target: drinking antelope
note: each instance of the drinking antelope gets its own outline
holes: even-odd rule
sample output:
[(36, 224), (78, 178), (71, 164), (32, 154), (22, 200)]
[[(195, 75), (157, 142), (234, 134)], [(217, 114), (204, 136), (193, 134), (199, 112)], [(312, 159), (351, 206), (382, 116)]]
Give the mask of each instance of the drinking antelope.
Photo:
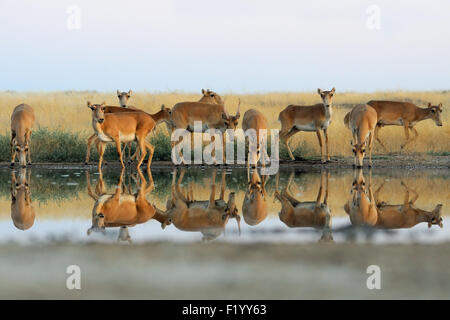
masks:
[(362, 169), (359, 169), (357, 174), (355, 169), (354, 172), (354, 177), (351, 191), (352, 197), (344, 206), (344, 210), (349, 216), (352, 225), (375, 226), (377, 222), (378, 217), (376, 201), (372, 189), (371, 170), (369, 173), (368, 187), (366, 184)]
[(31, 172), (32, 171), (28, 170), (28, 175), (26, 168), (21, 168), (19, 174), (19, 179), (17, 180), (14, 170), (11, 174), (11, 186), (10, 190), (11, 194), (11, 217), (15, 227), (21, 230), (26, 230), (32, 227), (34, 223), (35, 219), (35, 212), (34, 208), (32, 204), (30, 186), (30, 180)]
[[(200, 102), (185, 102), (177, 103), (172, 109), (172, 114), (170, 124), (170, 134), (177, 129), (183, 129), (191, 132), (191, 145), (193, 142), (192, 135), (194, 131), (194, 122), (199, 121), (202, 125), (202, 133), (209, 129), (218, 129), (222, 134), (222, 139), (223, 147), (225, 147), (225, 136), (224, 132), (228, 129), (236, 129), (240, 115), (239, 109), (240, 105), (240, 100), (236, 116), (230, 116), (225, 110), (224, 104), (216, 104)], [(182, 140), (176, 142), (172, 140), (172, 149), (176, 147)], [(179, 152), (180, 157), (183, 163), (185, 162), (180, 149)], [(224, 164), (225, 162), (225, 150), (222, 153)]]
[[(289, 193), (289, 188), (290, 188), (294, 178), (294, 172), (291, 173), (288, 183), (281, 194), (279, 192), (279, 173), (277, 173), (276, 179), (275, 198), (281, 202), (282, 207), (279, 213), (279, 217), (281, 221), (291, 228), (304, 227), (312, 227), (324, 230), (319, 242), (333, 242), (333, 239), (331, 231), (331, 211), (327, 204), (328, 198), (328, 186), (329, 174), (322, 171), (321, 176), (321, 182), (316, 201), (300, 202)], [(324, 181), (325, 179), (325, 193), (322, 201)]]
[(26, 166), (27, 162), (27, 155), (28, 157), (28, 164), (31, 165), (30, 145), (31, 143), (31, 135), (35, 121), (34, 110), (29, 105), (25, 104), (20, 104), (14, 108), (11, 118), (11, 140), (10, 144), (11, 154), (11, 166), (14, 166), (16, 155), (19, 152), (19, 163), (22, 167)]
[(230, 217), (236, 219), (239, 227), (240, 219), (235, 203), (235, 196), (234, 192), (229, 194), (228, 202), (224, 201), (225, 187), (225, 172), (222, 173), (222, 185), (219, 199), (215, 199), (215, 185), (216, 169), (213, 173), (211, 188), (211, 192), (209, 200), (203, 201), (194, 200), (193, 190), (191, 185), (187, 196), (181, 191), (180, 184), (184, 175), (184, 170), (182, 170), (178, 182), (176, 181), (177, 171), (175, 168), (173, 175), (172, 182), (172, 197), (167, 204), (167, 211), (163, 212), (158, 210), (161, 215), (166, 217), (165, 221), (162, 225), (163, 228), (172, 223), (179, 229), (185, 231), (200, 231), (203, 235), (203, 240), (213, 240), (223, 233)]
[(267, 202), (267, 195), (265, 187), (268, 180), (268, 176), (262, 175), (262, 180), (255, 168), (250, 179), (250, 173), (248, 173), (248, 188), (245, 195), (242, 207), (242, 211), (244, 220), (247, 224), (252, 226), (256, 225), (260, 223), (266, 218), (268, 213)]
[[(244, 132), (250, 129), (255, 130), (256, 134), (256, 141), (251, 141), (252, 139), (248, 138), (249, 142), (249, 153), (247, 163), (250, 167), (250, 163), (256, 167), (257, 163), (260, 159), (263, 166), (265, 166), (267, 153), (266, 147), (267, 135), (267, 118), (260, 112), (254, 109), (248, 109), (244, 114), (242, 124), (242, 128)], [(256, 153), (253, 149), (252, 143), (256, 143)]]
[(351, 142), (352, 148), (354, 155), (354, 166), (363, 167), (363, 161), (366, 151), (366, 145), (369, 150), (369, 166), (372, 166), (372, 148), (374, 133), (377, 122), (377, 114), (374, 108), (373, 108), (368, 105), (360, 105), (353, 108), (350, 113), (348, 113), (344, 119), (345, 125), (351, 130), (353, 139)]
[(125, 167), (122, 156), (121, 142), (128, 142), (137, 141), (141, 155), (136, 167), (140, 167), (144, 159), (148, 148), (149, 154), (149, 158), (147, 164), (147, 170), (149, 170), (153, 154), (154, 148), (150, 143), (145, 140), (147, 136), (155, 127), (158, 122), (168, 120), (170, 113), (163, 107), (158, 113), (151, 115), (144, 112), (129, 112), (105, 113), (105, 103), (99, 104), (92, 104), (88, 101), (87, 105), (92, 111), (92, 123), (94, 131), (102, 142), (100, 150), (99, 169), (101, 166), (106, 142), (115, 142), (120, 161), (123, 168)]
[[(154, 185), (150, 170), (148, 173), (149, 183), (140, 170), (138, 168), (139, 182), (138, 191), (134, 194), (122, 192), (124, 170), (122, 170), (114, 193), (108, 195), (101, 170), (95, 191), (93, 191), (90, 182), (89, 172), (86, 172), (87, 186), (89, 195), (95, 202), (92, 212), (92, 225), (87, 231), (88, 236), (94, 231), (105, 231), (105, 228), (120, 227), (119, 236), (118, 240), (132, 242), (128, 232), (128, 227), (144, 223), (152, 219), (160, 220), (160, 215), (156, 213), (156, 208), (146, 199), (146, 195), (154, 189)], [(133, 179), (138, 183), (137, 179), (133, 175)], [(163, 223), (163, 220), (158, 221)]]
[[(433, 225), (438, 225), (443, 229), (443, 220), (441, 216), (442, 204), (436, 205), (433, 211), (426, 211), (415, 207), (414, 205), (418, 198), (417, 192), (407, 187), (405, 183), (402, 180), (401, 184), (405, 188), (405, 192), (403, 204), (399, 205), (390, 205), (379, 201), (379, 193), (384, 185), (384, 181), (375, 193), (375, 197), (377, 204), (378, 217), (376, 227), (389, 229), (410, 228), (422, 222), (426, 222), (429, 229)], [(410, 193), (414, 194), (413, 197), (410, 201)]]
[[(394, 125), (403, 126), (405, 134), (405, 142), (401, 145), (401, 149), (405, 149), (406, 145), (416, 140), (418, 136), (418, 132), (414, 127), (417, 122), (427, 119), (432, 119), (437, 126), (442, 126), (442, 103), (436, 106), (432, 106), (429, 102), (427, 108), (421, 108), (412, 103), (407, 102), (383, 101), (372, 100), (367, 103), (376, 110), (378, 120), (375, 132), (375, 138), (385, 150), (387, 150), (385, 146), (378, 136), (380, 129), (385, 126)], [(414, 137), (410, 140), (409, 131), (414, 132)]]
[[(335, 92), (335, 87), (330, 91), (324, 91), (319, 88), (318, 93), (322, 99), (322, 103), (310, 106), (290, 105), (280, 112), (278, 120), (281, 122), (281, 130), (279, 135), (281, 142), (285, 144), (288, 150), (291, 159), (295, 160), (289, 145), (290, 138), (299, 131), (315, 131), (317, 135), (321, 152), (322, 163), (325, 163), (330, 160), (328, 144), (328, 135), (327, 131), (332, 119), (332, 102)], [(323, 153), (321, 131), (322, 130), (325, 138), (326, 154), (326, 160)]]

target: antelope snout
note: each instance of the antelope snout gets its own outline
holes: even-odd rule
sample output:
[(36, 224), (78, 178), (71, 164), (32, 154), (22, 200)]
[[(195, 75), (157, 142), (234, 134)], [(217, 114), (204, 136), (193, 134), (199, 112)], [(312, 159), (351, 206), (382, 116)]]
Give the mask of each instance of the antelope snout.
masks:
[(103, 123), (104, 121), (104, 119), (98, 119), (99, 124), (100, 123)]

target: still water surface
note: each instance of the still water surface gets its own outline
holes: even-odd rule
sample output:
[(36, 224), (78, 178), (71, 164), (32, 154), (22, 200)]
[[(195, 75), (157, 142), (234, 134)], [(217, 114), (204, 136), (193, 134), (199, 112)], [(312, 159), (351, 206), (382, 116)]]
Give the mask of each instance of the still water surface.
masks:
[(278, 242), (295, 243), (318, 242), (337, 243), (348, 242), (383, 243), (436, 243), (450, 240), (449, 225), (449, 194), (450, 172), (441, 170), (352, 170), (305, 172), (281, 170), (277, 176), (261, 177), (255, 170), (248, 174), (246, 169), (210, 169), (190, 168), (185, 170), (152, 170), (152, 174), (113, 170), (97, 171), (24, 169), (0, 171), (0, 243), (47, 244), (62, 241), (81, 244), (90, 242), (131, 244), (158, 241), (184, 242), (219, 241), (242, 243), (251, 242)]

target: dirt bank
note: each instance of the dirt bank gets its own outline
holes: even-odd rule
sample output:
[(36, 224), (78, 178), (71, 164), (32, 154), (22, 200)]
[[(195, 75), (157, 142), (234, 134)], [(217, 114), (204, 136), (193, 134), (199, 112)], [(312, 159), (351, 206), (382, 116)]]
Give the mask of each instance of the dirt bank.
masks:
[[(388, 155), (379, 155), (373, 157), (373, 169), (380, 168), (434, 169), (450, 169), (450, 155), (436, 155), (414, 154), (390, 154)], [(353, 162), (353, 157), (333, 157), (329, 163), (322, 164), (319, 158), (315, 159), (302, 159), (291, 161), (281, 160), (279, 164), (280, 168), (318, 169), (323, 168), (337, 169), (344, 168), (352, 168)], [(92, 162), (88, 165), (81, 163), (66, 163), (33, 163), (32, 168), (55, 169), (78, 169), (97, 168), (96, 162)], [(171, 168), (175, 167), (173, 163), (169, 161), (152, 161), (152, 168)], [(120, 168), (120, 162), (117, 161), (113, 162), (108, 162), (104, 169), (111, 168)], [(221, 167), (233, 168), (238, 167), (246, 168), (246, 165), (222, 165)], [(10, 164), (6, 162), (0, 162), (0, 168), (10, 168)], [(188, 167), (215, 167), (211, 165), (191, 165)], [(18, 168), (17, 163), (14, 167)], [(130, 165), (134, 167), (135, 163)]]
[[(348, 244), (342, 245), (294, 245), (272, 244), (237, 245), (216, 243), (206, 244), (178, 244), (156, 243), (139, 246), (88, 245), (84, 246), (65, 245), (23, 247), (10, 245), (0, 247), (0, 298), (139, 298), (162, 299), (166, 298), (213, 299), (243, 299), (360, 298), (378, 299), (383, 298), (422, 298), (437, 299), (450, 298), (450, 244), (429, 245), (398, 245), (378, 246)], [(66, 290), (67, 266), (76, 264), (81, 267), (81, 290)], [(381, 290), (367, 290), (368, 265), (378, 265), (381, 270)]]

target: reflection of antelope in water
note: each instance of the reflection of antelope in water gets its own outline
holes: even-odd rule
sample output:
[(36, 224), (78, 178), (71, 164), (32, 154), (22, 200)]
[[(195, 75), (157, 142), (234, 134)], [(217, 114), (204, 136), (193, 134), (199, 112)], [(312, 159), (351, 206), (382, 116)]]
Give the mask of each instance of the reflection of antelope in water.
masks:
[(369, 173), (368, 187), (366, 184), (362, 169), (358, 169), (358, 175), (354, 169), (354, 177), (351, 190), (352, 198), (344, 206), (345, 212), (349, 215), (351, 223), (354, 225), (361, 225), (374, 226), (377, 221), (377, 212), (376, 203), (372, 189), (371, 180), (371, 170)]
[(31, 170), (28, 171), (28, 175), (26, 169), (21, 169), (19, 173), (19, 179), (17, 180), (14, 170), (11, 174), (11, 217), (14, 224), (18, 229), (22, 230), (26, 230), (30, 228), (34, 224), (35, 216), (35, 211), (32, 205), (30, 186), (31, 176)]
[(267, 196), (265, 186), (268, 180), (268, 176), (263, 175), (261, 179), (256, 169), (252, 173), (251, 179), (248, 171), (248, 188), (245, 195), (242, 207), (242, 211), (245, 222), (249, 225), (253, 226), (258, 224), (264, 220), (267, 216), (268, 212), (267, 205)]
[[(131, 242), (128, 232), (127, 227), (144, 223), (153, 218), (161, 222), (160, 216), (156, 212), (155, 207), (146, 199), (146, 195), (153, 190), (154, 186), (153, 179), (149, 171), (149, 184), (140, 170), (138, 170), (140, 181), (137, 193), (133, 194), (129, 193), (122, 193), (122, 189), (124, 170), (122, 171), (114, 194), (107, 194), (106, 188), (103, 179), (102, 172), (100, 171), (99, 179), (94, 193), (91, 186), (88, 172), (86, 172), (88, 194), (96, 201), (92, 210), (92, 227), (87, 230), (88, 236), (93, 231), (103, 231), (108, 227), (121, 227), (118, 240), (125, 240)], [(133, 177), (137, 184), (137, 179)]]
[(159, 215), (164, 215), (166, 219), (162, 225), (163, 229), (167, 225), (172, 223), (179, 229), (185, 231), (200, 231), (203, 235), (203, 240), (214, 240), (223, 233), (230, 217), (236, 219), (239, 227), (240, 218), (235, 203), (235, 192), (229, 194), (228, 202), (224, 201), (225, 189), (225, 171), (222, 172), (222, 185), (219, 199), (215, 199), (215, 187), (216, 169), (213, 172), (211, 188), (211, 192), (209, 200), (202, 201), (194, 200), (192, 184), (190, 184), (187, 194), (179, 187), (185, 172), (183, 169), (177, 182), (176, 178), (178, 170), (174, 170), (172, 184), (172, 198), (167, 201), (167, 212), (158, 211)]
[[(331, 211), (327, 204), (328, 196), (328, 186), (329, 174), (327, 171), (326, 176), (324, 170), (321, 174), (321, 183), (316, 201), (305, 202), (301, 202), (294, 198), (289, 192), (294, 176), (294, 172), (291, 173), (288, 183), (281, 194), (279, 192), (279, 172), (276, 177), (276, 183), (275, 198), (281, 202), (282, 207), (279, 213), (280, 220), (286, 224), (289, 228), (302, 227), (311, 227), (323, 229), (323, 233), (319, 242), (334, 242), (331, 231)], [(324, 180), (326, 180), (325, 185), (325, 194), (323, 200), (322, 199)]]
[[(430, 229), (432, 225), (439, 225), (442, 229), (443, 225), (443, 221), (441, 214), (442, 204), (438, 204), (433, 211), (430, 212), (414, 207), (414, 203), (418, 200), (418, 195), (416, 191), (408, 188), (402, 180), (401, 184), (405, 189), (405, 194), (403, 204), (399, 205), (390, 205), (383, 202), (378, 202), (379, 198), (378, 194), (384, 185), (384, 181), (375, 193), (375, 198), (377, 203), (378, 215), (378, 219), (376, 225), (377, 227), (390, 229), (405, 228), (410, 228), (421, 222), (427, 222)], [(414, 194), (413, 197), (410, 201), (410, 193)]]

